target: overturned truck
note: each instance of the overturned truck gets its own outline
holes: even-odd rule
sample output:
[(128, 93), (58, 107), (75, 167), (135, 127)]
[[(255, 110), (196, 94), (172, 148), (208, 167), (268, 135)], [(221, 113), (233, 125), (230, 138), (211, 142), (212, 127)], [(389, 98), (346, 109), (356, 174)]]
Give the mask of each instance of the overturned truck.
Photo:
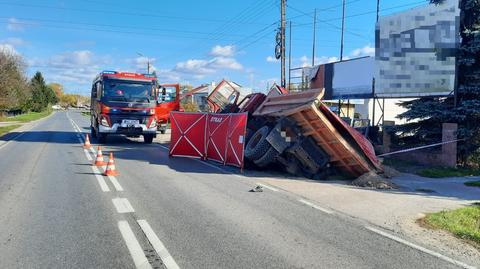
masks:
[(274, 85), (267, 95), (260, 93), (252, 93), (241, 99), (239, 90), (226, 81), (222, 81), (207, 98), (212, 113), (224, 113), (247, 112), (248, 116), (244, 155), (250, 164), (261, 168), (277, 164), (290, 174), (317, 179), (324, 178), (333, 172), (343, 174), (348, 177), (355, 178), (372, 171), (381, 172), (382, 168), (376, 156), (372, 145), (367, 139), (330, 110), (322, 101), (324, 89), (315, 89), (294, 93), (290, 93), (281, 87)]
[(245, 150), (245, 157), (259, 167), (264, 167), (277, 163), (291, 174), (304, 176), (315, 179), (320, 179), (324, 178), (333, 171), (343, 174), (349, 177), (358, 177), (365, 173), (372, 171), (382, 171), (381, 165), (375, 155), (373, 147), (369, 141), (330, 110), (321, 100), (323, 96), (323, 90), (318, 89), (275, 96), (268, 96), (262, 104), (253, 112), (251, 121), (258, 124), (255, 132), (248, 139)]

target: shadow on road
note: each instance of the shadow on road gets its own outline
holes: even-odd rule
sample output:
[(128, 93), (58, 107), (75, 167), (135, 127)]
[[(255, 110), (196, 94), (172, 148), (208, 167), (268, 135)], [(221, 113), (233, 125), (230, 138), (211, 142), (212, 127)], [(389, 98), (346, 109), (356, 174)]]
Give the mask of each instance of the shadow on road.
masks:
[(77, 132), (59, 131), (27, 131), (25, 132), (12, 132), (0, 137), (0, 141), (9, 141), (26, 142), (30, 142), (59, 143), (72, 144), (77, 143), (78, 145), (78, 141), (76, 137)]

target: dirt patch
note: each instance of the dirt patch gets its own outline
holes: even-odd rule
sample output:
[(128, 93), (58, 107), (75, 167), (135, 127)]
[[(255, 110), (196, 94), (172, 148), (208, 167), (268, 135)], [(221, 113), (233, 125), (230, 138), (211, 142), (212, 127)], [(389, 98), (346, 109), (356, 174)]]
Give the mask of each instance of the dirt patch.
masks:
[(398, 189), (399, 187), (395, 184), (386, 178), (381, 176), (374, 172), (368, 172), (370, 173), (365, 173), (365, 174), (352, 181), (351, 184), (352, 185), (360, 187), (379, 189)]

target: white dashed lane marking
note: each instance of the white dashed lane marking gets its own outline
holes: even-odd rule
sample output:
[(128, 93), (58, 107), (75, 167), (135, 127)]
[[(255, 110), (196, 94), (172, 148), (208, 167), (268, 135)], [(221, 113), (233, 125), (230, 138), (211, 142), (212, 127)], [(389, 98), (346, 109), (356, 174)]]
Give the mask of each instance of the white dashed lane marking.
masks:
[(137, 269), (151, 269), (152, 267), (147, 259), (143, 250), (141, 246), (135, 236), (130, 226), (127, 221), (119, 221), (118, 224), (119, 229), (126, 244), (132, 258)]
[(93, 166), (92, 165), (92, 169), (103, 192), (109, 192), (110, 190), (103, 177), (97, 167)]
[(135, 212), (132, 206), (128, 200), (129, 199), (123, 198), (113, 198), (112, 201), (118, 213), (130, 213)]
[(146, 220), (137, 220), (138, 223), (141, 228), (149, 241), (161, 259), (167, 269), (179, 269), (179, 267), (173, 258), (170, 254), (165, 246), (160, 240), (148, 223)]

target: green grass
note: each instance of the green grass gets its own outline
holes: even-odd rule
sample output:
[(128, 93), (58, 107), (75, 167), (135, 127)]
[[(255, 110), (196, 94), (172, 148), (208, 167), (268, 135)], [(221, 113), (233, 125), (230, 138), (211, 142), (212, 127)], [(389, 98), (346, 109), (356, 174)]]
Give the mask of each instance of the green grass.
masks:
[(22, 114), (17, 116), (11, 117), (6, 118), (5, 121), (16, 121), (24, 123), (40, 119), (49, 115), (53, 112), (51, 111), (53, 110), (49, 109), (42, 112), (31, 112)]
[(429, 168), (423, 169), (417, 172), (417, 174), (424, 177), (435, 178), (454, 177), (475, 176), (480, 176), (480, 170), (478, 169), (466, 168), (458, 168), (436, 167), (432, 167), (434, 168)]
[(0, 127), (0, 137), (14, 129), (15, 129), (21, 126), (22, 125), (8, 125), (10, 126), (6, 126)]
[(467, 240), (474, 243), (475, 246), (480, 247), (480, 205), (476, 205), (474, 206), (470, 206), (454, 210), (447, 211), (443, 211), (435, 213), (428, 214), (424, 219), (426, 224), (431, 226), (434, 228), (438, 228), (446, 230), (450, 232), (454, 235), (462, 239)]
[(480, 187), (480, 180), (478, 181), (470, 181), (463, 183), (467, 186), (476, 187)]
[(90, 117), (90, 113), (91, 115), (90, 111), (82, 111), (81, 113), (83, 116)]

